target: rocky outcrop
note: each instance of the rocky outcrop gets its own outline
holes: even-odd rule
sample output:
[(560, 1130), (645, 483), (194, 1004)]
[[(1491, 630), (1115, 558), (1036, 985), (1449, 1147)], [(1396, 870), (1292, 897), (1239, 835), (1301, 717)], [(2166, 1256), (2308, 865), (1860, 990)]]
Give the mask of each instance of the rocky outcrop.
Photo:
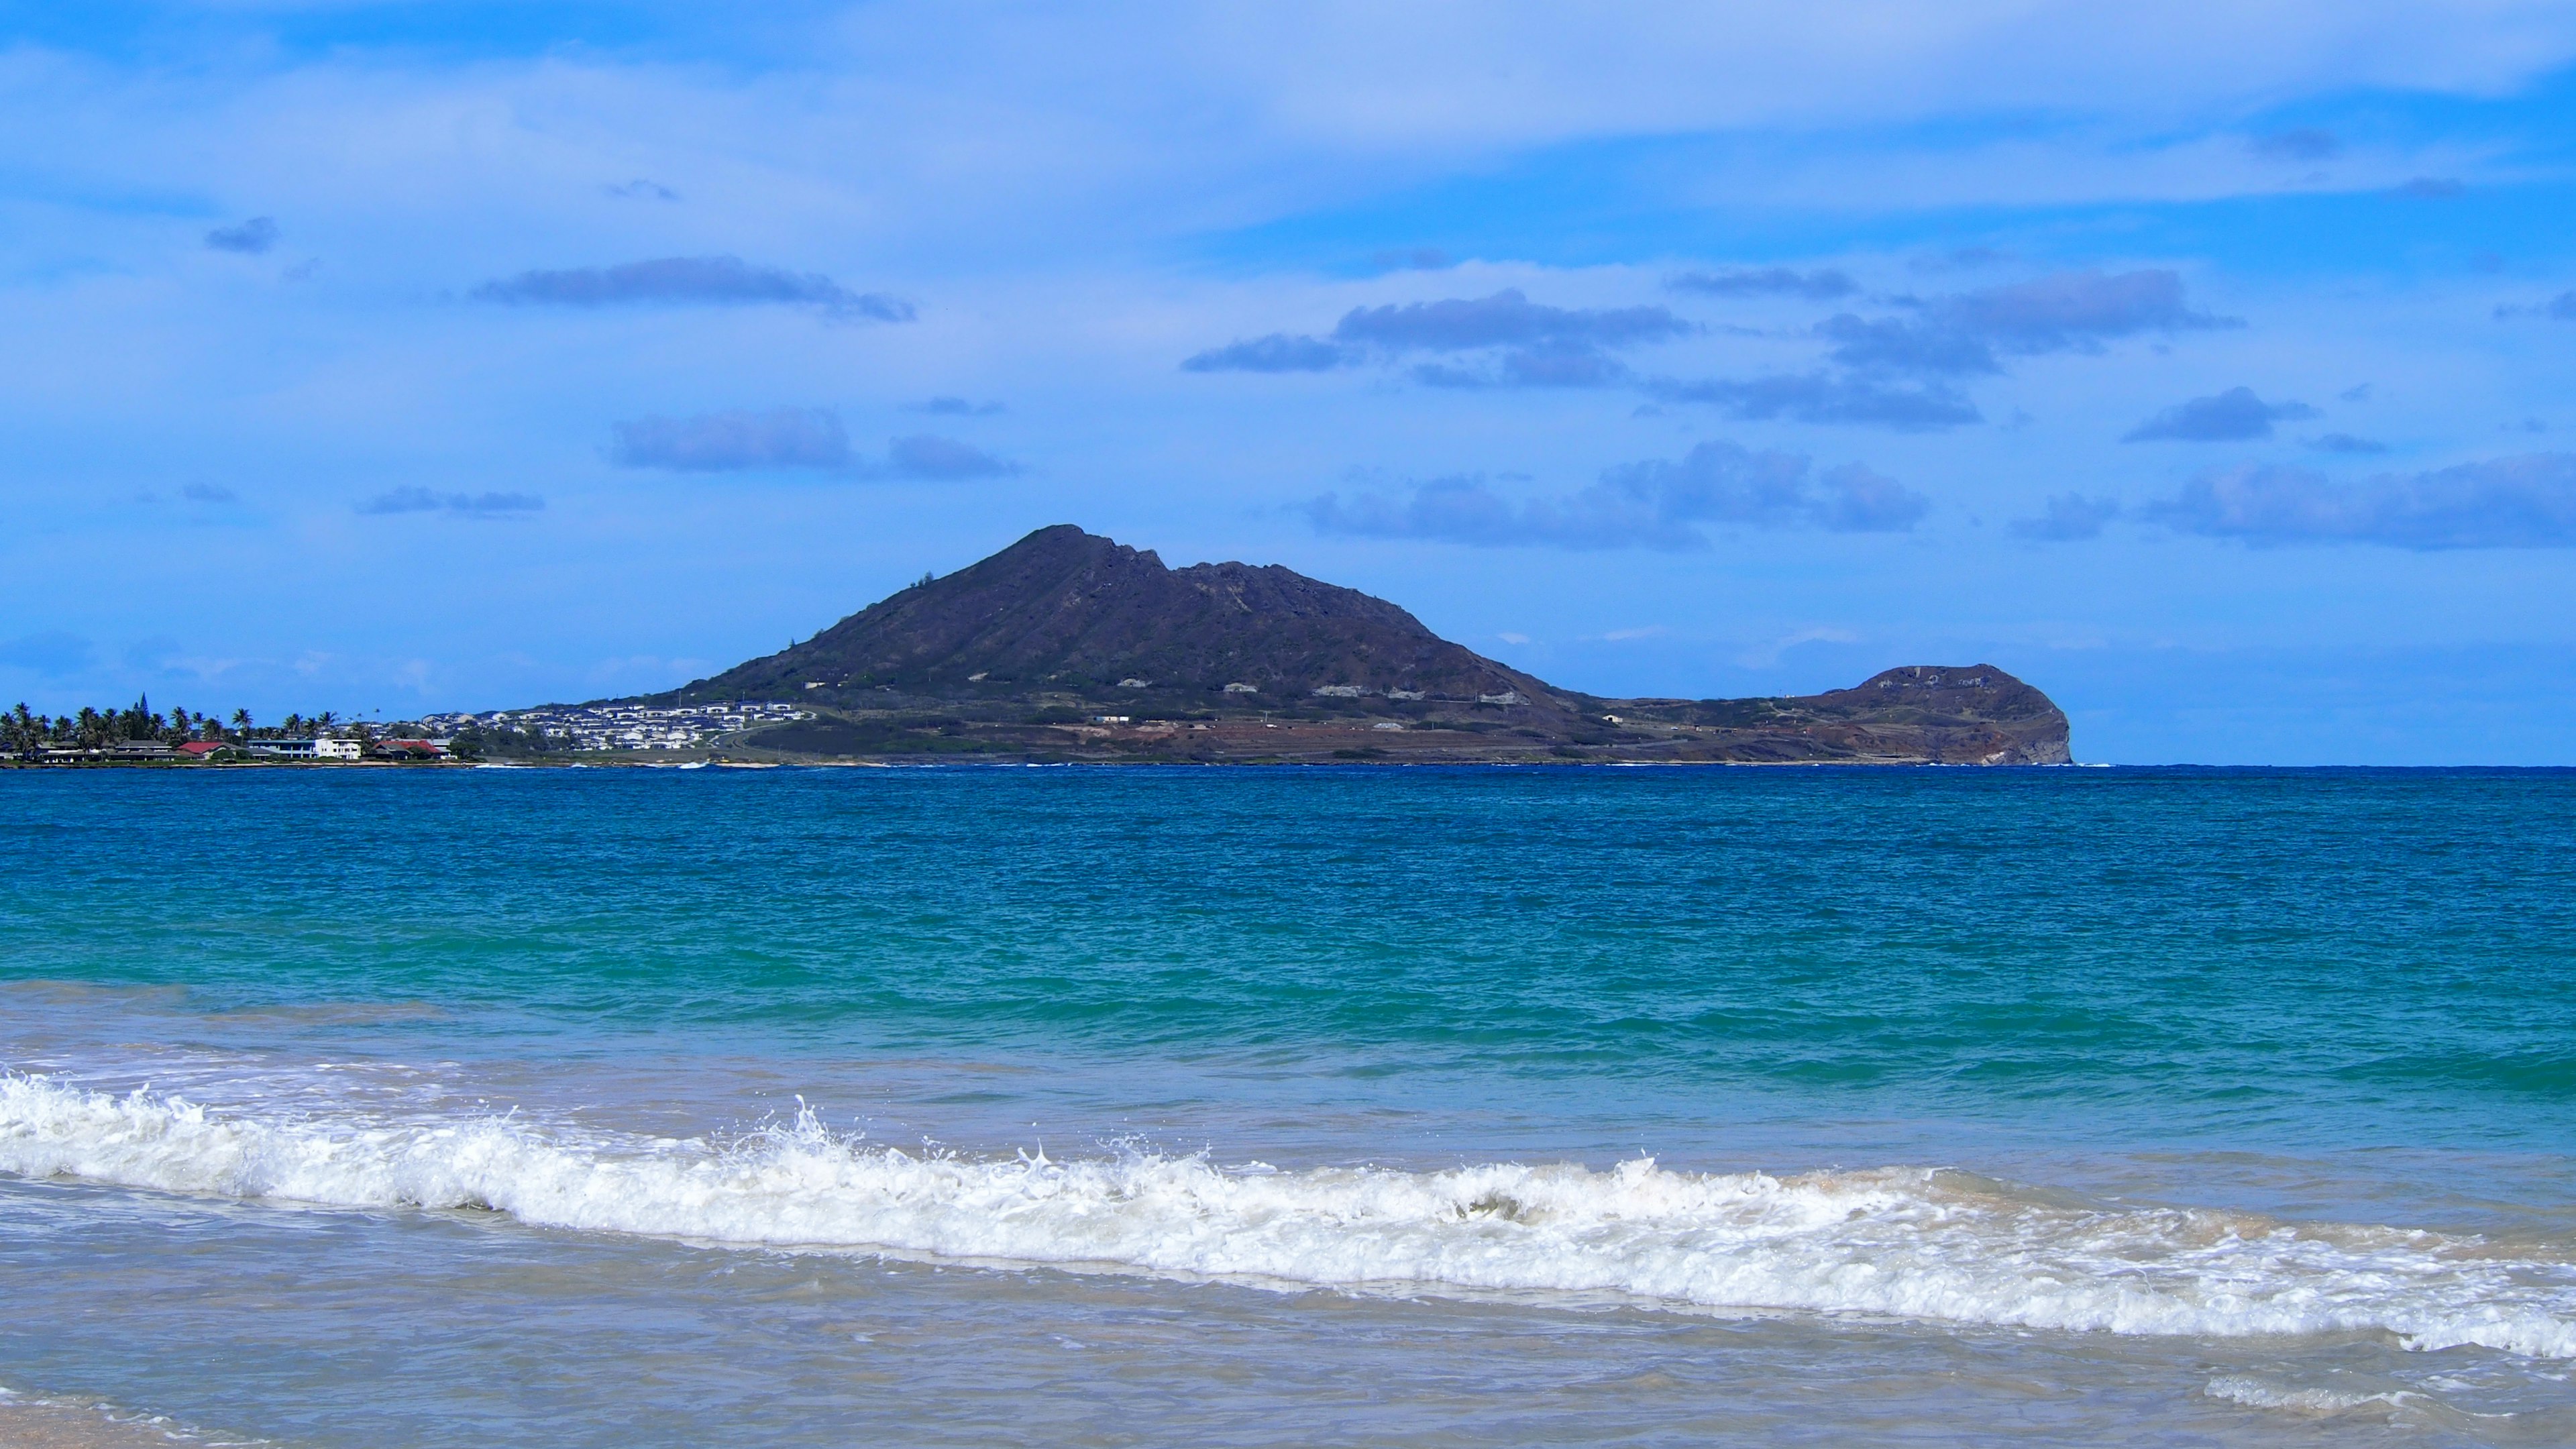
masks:
[(1963, 764), (2068, 764), (2070, 732), (2065, 714), (2042, 692), (1993, 665), (1905, 666), (1884, 671), (1856, 687), (1810, 696), (1718, 701), (1601, 701), (1627, 725), (1658, 723), (1679, 727), (1672, 748), (1677, 757), (1756, 761), (1916, 761)]

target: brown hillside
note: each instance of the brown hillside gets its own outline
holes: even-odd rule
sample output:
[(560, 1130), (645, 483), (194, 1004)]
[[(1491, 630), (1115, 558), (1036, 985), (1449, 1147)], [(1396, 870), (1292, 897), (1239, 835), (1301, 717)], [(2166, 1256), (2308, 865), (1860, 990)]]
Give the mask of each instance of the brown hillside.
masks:
[(1275, 566), (1222, 563), (1170, 569), (1155, 555), (1063, 525), (1042, 529), (967, 569), (905, 589), (803, 642), (647, 702), (791, 699), (814, 718), (750, 730), (729, 747), (774, 758), (1007, 757), (1215, 761), (1352, 759), (1435, 762), (1562, 760), (1783, 763), (2060, 764), (2068, 759), (2068, 720), (2044, 694), (1994, 666), (1904, 666), (1826, 695), (1745, 700), (1611, 700), (1560, 689), (1438, 637), (1397, 605)]

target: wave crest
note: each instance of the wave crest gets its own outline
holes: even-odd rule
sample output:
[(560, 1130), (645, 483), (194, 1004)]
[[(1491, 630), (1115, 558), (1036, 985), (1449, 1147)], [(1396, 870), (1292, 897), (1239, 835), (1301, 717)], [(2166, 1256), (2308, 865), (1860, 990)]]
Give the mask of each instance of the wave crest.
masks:
[(1295, 1172), (1226, 1170), (1201, 1158), (1141, 1154), (1069, 1161), (908, 1153), (827, 1132), (811, 1114), (730, 1145), (586, 1132), (495, 1117), (418, 1122), (214, 1113), (172, 1095), (113, 1096), (16, 1075), (0, 1077), (0, 1170), (154, 1189), (354, 1207), (489, 1208), (535, 1226), (745, 1245), (861, 1250), (1330, 1287), (1618, 1297), (1679, 1306), (1855, 1313), (2060, 1330), (2226, 1337), (2381, 1331), (2423, 1350), (2473, 1344), (2529, 1356), (2576, 1357), (2576, 1263), (2507, 1252), (2479, 1239), (2397, 1229), (2303, 1224), (2211, 1211), (2086, 1209), (2033, 1203), (1959, 1175), (1916, 1167), (1780, 1176), (1673, 1172), (1641, 1158), (1601, 1172), (1575, 1165), (1489, 1164), (1436, 1172), (1334, 1167)]
[(2362, 1409), (2389, 1411), (2404, 1409), (2408, 1404), (2426, 1400), (2426, 1395), (2405, 1390), (2358, 1393), (2315, 1387), (2302, 1388), (2286, 1387), (2247, 1376), (2221, 1376), (2210, 1380), (2203, 1391), (2206, 1396), (2252, 1407), (2278, 1409), (2314, 1416), (2335, 1416)]

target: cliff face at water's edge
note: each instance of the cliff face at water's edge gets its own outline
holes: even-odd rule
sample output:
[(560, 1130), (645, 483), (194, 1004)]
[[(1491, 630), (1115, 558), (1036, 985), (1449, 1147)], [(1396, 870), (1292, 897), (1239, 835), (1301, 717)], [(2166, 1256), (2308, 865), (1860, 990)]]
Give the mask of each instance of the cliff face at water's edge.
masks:
[(1747, 700), (1609, 699), (1561, 689), (1439, 637), (1397, 605), (1278, 567), (1225, 563), (1170, 569), (1156, 556), (1065, 525), (1042, 529), (967, 569), (905, 589), (801, 643), (641, 703), (784, 699), (814, 711), (815, 719), (764, 727), (727, 741), (728, 753), (781, 758), (931, 756), (1206, 760), (1305, 759), (1448, 761), (1569, 760), (2042, 764), (2068, 761), (2068, 720), (2042, 692), (1991, 665), (1897, 667), (1847, 689), (1811, 696)]

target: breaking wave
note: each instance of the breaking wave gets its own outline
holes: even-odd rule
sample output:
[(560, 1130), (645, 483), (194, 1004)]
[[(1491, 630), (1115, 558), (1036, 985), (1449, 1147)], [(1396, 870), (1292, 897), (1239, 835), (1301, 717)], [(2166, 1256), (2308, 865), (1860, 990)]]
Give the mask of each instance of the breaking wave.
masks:
[(2212, 1379), (2203, 1390), (2206, 1396), (2253, 1407), (2277, 1409), (2317, 1416), (2341, 1415), (2359, 1409), (2393, 1410), (2405, 1408), (2411, 1402), (2427, 1401), (2426, 1395), (2406, 1390), (2358, 1393), (2316, 1387), (2300, 1388), (2282, 1386), (2247, 1376), (2223, 1376)]
[(1496, 1163), (1431, 1173), (1342, 1167), (1284, 1173), (1146, 1153), (1071, 1161), (910, 1153), (827, 1132), (811, 1115), (725, 1145), (582, 1131), (497, 1117), (402, 1122), (213, 1111), (166, 1093), (100, 1094), (25, 1075), (0, 1075), (0, 1172), (348, 1207), (486, 1208), (535, 1226), (751, 1246), (843, 1249), (1336, 1288), (1598, 1297), (1715, 1309), (1800, 1310), (2120, 1334), (2221, 1336), (2387, 1333), (2418, 1350), (2474, 1345), (2530, 1356), (2576, 1358), (2576, 1263), (2561, 1249), (2512, 1248), (2474, 1236), (2281, 1220), (2207, 1210), (2083, 1208), (2034, 1201), (1967, 1175), (1914, 1167), (1796, 1175), (1683, 1173), (1637, 1159), (1609, 1170)]

